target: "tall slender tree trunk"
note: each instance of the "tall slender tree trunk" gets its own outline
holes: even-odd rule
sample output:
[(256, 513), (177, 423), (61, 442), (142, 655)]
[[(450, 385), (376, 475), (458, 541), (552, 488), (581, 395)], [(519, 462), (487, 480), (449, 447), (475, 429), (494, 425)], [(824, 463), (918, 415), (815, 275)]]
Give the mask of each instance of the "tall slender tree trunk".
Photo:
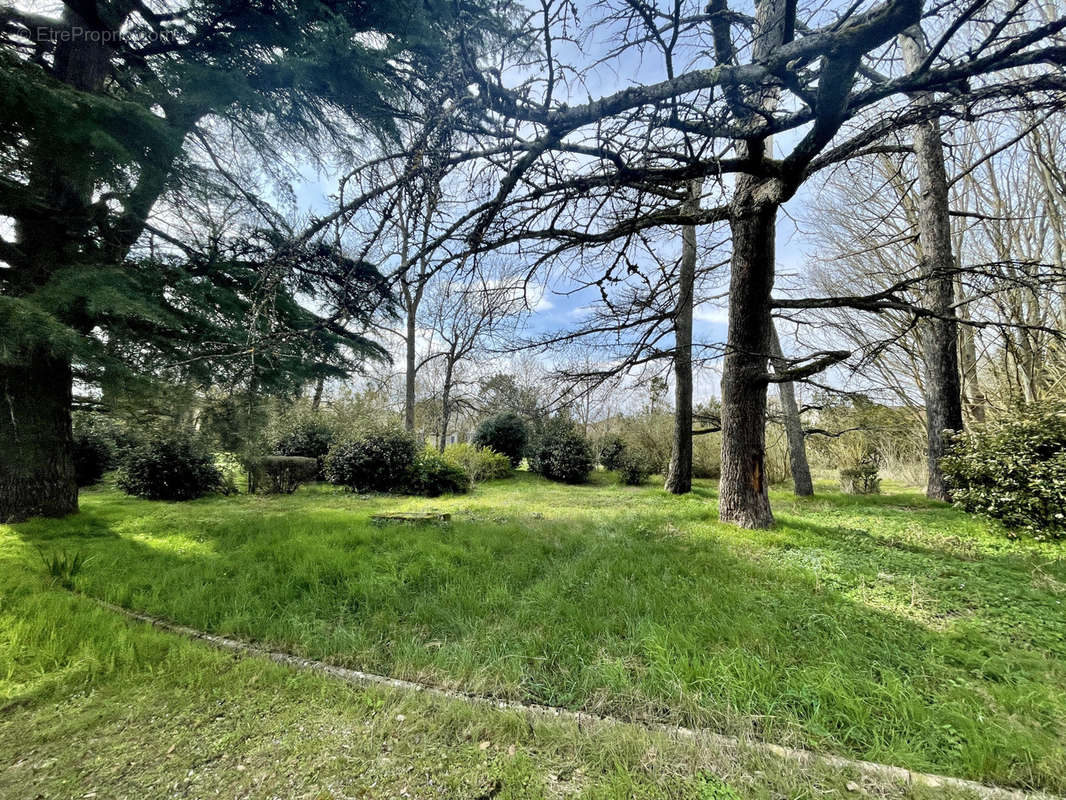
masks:
[(405, 352), (405, 390), (404, 419), (405, 429), (411, 433), (415, 428), (415, 404), (416, 400), (415, 393), (416, 371), (416, 312), (414, 308), (409, 307), (407, 312), (406, 325)]
[[(955, 317), (955, 296), (954, 261), (951, 244), (948, 186), (939, 121), (933, 120), (917, 125), (914, 135), (914, 145), (919, 181), (919, 238), (924, 270), (927, 274), (923, 305), (939, 317)], [(958, 325), (953, 319), (931, 318), (922, 322), (921, 337), (924, 362), (924, 387), (926, 411), (928, 476), (927, 497), (950, 501), (950, 493), (938, 461), (946, 453), (948, 432), (962, 430), (963, 422), (958, 353)], [(916, 71), (925, 60), (926, 50), (920, 26), (915, 25), (899, 36), (906, 69)], [(914, 99), (916, 103), (932, 103), (932, 96), (924, 94)]]
[[(798, 405), (796, 399), (793, 381), (784, 381), (777, 384), (781, 403), (784, 423), (789, 450), (789, 461), (794, 487), (794, 494), (798, 496), (814, 496), (813, 484), (806, 452), (804, 433)], [(787, 365), (775, 326), (771, 323), (770, 334), (771, 362), (776, 373), (781, 373), (786, 369)]]
[(324, 390), (324, 376), (319, 375), (316, 381), (311, 406), (312, 412), (318, 412), (320, 408)]
[(441, 427), (439, 441), (439, 449), (442, 453), (447, 445), (447, 440), (451, 411), (451, 403), (450, 399), (454, 370), (454, 362), (449, 358), (446, 362), (444, 382), (442, 393), (441, 420)]
[(729, 298), (729, 322), (723, 371), (721, 422), (722, 430), (721, 473), (719, 496), (719, 516), (722, 521), (748, 528), (770, 528), (774, 521), (769, 502), (765, 468), (765, 432), (767, 388), (767, 361), (771, 320), (770, 303), (774, 275), (776, 203), (757, 203), (754, 197), (757, 179), (744, 175), (738, 177), (730, 222), (733, 249)]
[[(693, 390), (692, 337), (694, 306), (694, 290), (697, 252), (696, 227), (687, 224), (682, 230), (682, 252), (678, 284), (678, 296), (674, 319), (675, 344), (673, 358), (673, 367), (675, 383), (675, 405), (672, 452), (664, 488), (673, 495), (691, 492), (693, 448), (692, 436), (693, 418)], [(687, 214), (698, 210), (702, 188), (702, 181), (691, 181), (685, 206)]]

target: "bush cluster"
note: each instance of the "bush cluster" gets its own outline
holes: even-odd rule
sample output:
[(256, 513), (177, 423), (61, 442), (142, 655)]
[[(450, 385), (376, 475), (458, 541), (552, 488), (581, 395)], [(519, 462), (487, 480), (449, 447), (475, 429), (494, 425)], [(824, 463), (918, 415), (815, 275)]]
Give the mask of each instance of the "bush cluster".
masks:
[(525, 453), (529, 439), (529, 430), (525, 421), (515, 413), (504, 412), (483, 420), (476, 430), (473, 441), (477, 447), (490, 449), (507, 457), (513, 467), (518, 467)]
[(850, 467), (840, 469), (840, 480), (841, 488), (845, 493), (863, 495), (880, 493), (880, 479), (878, 475), (878, 466), (874, 463), (863, 463)]
[(427, 447), (415, 460), (411, 473), (410, 492), (429, 497), (436, 497), (446, 493), (464, 493), (470, 490), (471, 480), (467, 472), (461, 467), (450, 462), (435, 448)]
[(949, 453), (940, 462), (948, 481), (956, 504), (967, 511), (979, 513), (1000, 521), (1011, 533), (1024, 532), (1040, 538), (1060, 538), (1066, 536), (1066, 402), (1047, 407), (1020, 409), (1004, 419), (954, 437)]
[(573, 427), (561, 425), (551, 425), (538, 437), (531, 450), (529, 458), (529, 466), (532, 471), (549, 479), (573, 484), (586, 482), (594, 466), (594, 458), (588, 440)]
[(255, 461), (248, 473), (249, 479), (249, 492), (262, 491), (273, 494), (291, 494), (303, 484), (315, 480), (319, 473), (319, 462), (316, 458), (297, 456), (266, 456)]
[(479, 447), (466, 443), (456, 443), (446, 447), (443, 453), (443, 457), (447, 462), (464, 470), (473, 483), (479, 483), (483, 481), (510, 477), (512, 469), (511, 460), (506, 456), (484, 447)]
[(417, 448), (413, 437), (402, 429), (388, 429), (366, 434), (357, 438), (337, 443), (328, 453), (324, 462), (324, 475), (329, 482), (355, 491), (404, 492), (410, 484)]
[(282, 456), (308, 458), (315, 459), (319, 465), (319, 473), (324, 464), (324, 460), (334, 441), (334, 435), (331, 427), (320, 421), (311, 420), (299, 423), (291, 430), (279, 438), (274, 448), (275, 455)]
[(643, 485), (655, 470), (650, 460), (647, 456), (637, 452), (623, 454), (617, 470), (623, 484), (633, 486)]
[(89, 430), (79, 430), (74, 432), (73, 445), (73, 457), (76, 481), (79, 487), (89, 486), (98, 482), (102, 477), (105, 471), (112, 466), (113, 458), (113, 452), (109, 441), (95, 431)]
[(620, 470), (627, 452), (627, 446), (624, 440), (619, 436), (615, 434), (608, 434), (601, 441), (599, 449), (599, 463), (607, 470), (615, 471)]
[(152, 438), (129, 454), (118, 472), (117, 485), (129, 494), (151, 500), (186, 500), (195, 498), (219, 489), (222, 482), (222, 476), (215, 463), (214, 457), (191, 436), (179, 434)]

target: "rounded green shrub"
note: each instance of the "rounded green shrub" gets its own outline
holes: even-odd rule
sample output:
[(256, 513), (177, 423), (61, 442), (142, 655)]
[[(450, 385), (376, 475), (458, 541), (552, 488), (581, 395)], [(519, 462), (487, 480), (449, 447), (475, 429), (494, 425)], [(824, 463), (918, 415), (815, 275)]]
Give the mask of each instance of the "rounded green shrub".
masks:
[(318, 421), (307, 421), (300, 424), (279, 438), (274, 448), (275, 454), (279, 456), (296, 457), (316, 459), (321, 470), (324, 460), (334, 441), (334, 435), (332, 429), (327, 425)]
[(1000, 521), (1011, 534), (1022, 532), (1041, 538), (1066, 538), (1066, 402), (1042, 408), (1022, 408), (1000, 420), (980, 426), (954, 437), (948, 454), (940, 462), (957, 506)]
[(98, 482), (112, 463), (113, 455), (112, 448), (107, 439), (95, 432), (91, 431), (75, 431), (73, 441), (73, 457), (76, 481), (79, 487), (89, 486)]
[(260, 490), (272, 494), (292, 494), (302, 484), (315, 480), (319, 473), (319, 461), (315, 458), (296, 456), (265, 456), (255, 462), (254, 469), (249, 471), (249, 491), (254, 492)]
[(589, 441), (580, 433), (571, 427), (563, 426), (550, 426), (534, 443), (529, 458), (530, 470), (551, 480), (574, 484), (586, 482), (594, 466), (594, 459)]
[(446, 460), (442, 454), (433, 448), (426, 448), (416, 459), (411, 473), (410, 490), (414, 493), (430, 497), (436, 497), (446, 493), (464, 493), (469, 491), (471, 484), (470, 476), (463, 468)]
[(212, 455), (190, 436), (175, 434), (152, 438), (129, 454), (118, 473), (117, 484), (126, 493), (147, 499), (160, 500), (189, 500), (220, 489), (222, 476)]
[(479, 425), (474, 436), (473, 442), (477, 447), (487, 448), (504, 455), (509, 459), (513, 468), (520, 464), (529, 441), (529, 428), (525, 421), (514, 412), (504, 412), (483, 420)]
[(880, 479), (878, 475), (878, 468), (875, 463), (867, 462), (844, 468), (840, 470), (840, 482), (842, 490), (848, 494), (865, 495), (880, 493)]
[(512, 470), (511, 462), (507, 457), (488, 448), (480, 447), (467, 443), (458, 443), (447, 446), (443, 452), (443, 456), (446, 461), (462, 469), (466, 472), (473, 483), (479, 483), (483, 481), (510, 477)]
[(621, 480), (623, 484), (631, 486), (643, 485), (647, 480), (654, 470), (651, 460), (646, 455), (636, 452), (623, 454), (617, 468)]
[(601, 440), (599, 451), (599, 463), (607, 470), (615, 471), (621, 469), (626, 454), (627, 448), (625, 441), (619, 436), (614, 434), (609, 434)]
[(344, 486), (355, 491), (403, 492), (409, 488), (417, 450), (414, 438), (402, 429), (390, 429), (366, 434), (358, 438), (337, 443), (330, 450), (325, 459), (323, 470), (326, 480), (336, 485)]

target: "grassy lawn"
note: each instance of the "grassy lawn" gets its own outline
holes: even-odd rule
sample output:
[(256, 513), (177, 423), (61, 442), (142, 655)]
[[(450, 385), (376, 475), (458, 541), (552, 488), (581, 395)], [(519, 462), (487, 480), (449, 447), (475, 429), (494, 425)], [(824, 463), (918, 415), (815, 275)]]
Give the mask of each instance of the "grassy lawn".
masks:
[[(17, 709), (0, 730), (0, 756), (7, 762), (31, 730), (46, 753), (92, 725), (157, 744), (168, 729), (178, 737), (171, 770), (165, 761), (152, 769), (180, 783), (187, 769), (180, 742), (208, 739), (219, 754), (206, 770), (253, 741), (261, 756), (298, 746), (296, 726), (360, 730), (342, 741), (370, 752), (399, 735), (397, 747), (452, 752), (454, 741), (467, 742), (438, 780), (497, 780), (493, 770), (527, 770), (501, 785), (534, 787), (528, 797), (547, 793), (561, 759), (588, 777), (580, 791), (625, 797), (618, 781), (687, 788), (665, 796), (729, 797), (717, 782), (729, 768), (717, 763), (712, 779), (695, 768), (696, 756), (679, 757), (675, 784), (659, 768), (641, 769), (640, 743), (589, 743), (562, 729), (538, 740), (544, 747), (519, 758), (473, 740), (530, 742), (499, 730), (529, 730), (512, 717), (452, 708), (411, 709), (420, 720), (415, 739), (396, 731), (394, 704), (428, 702), (336, 687), (260, 664), (250, 666), (120, 621), (57, 589), (43, 589), (43, 566), (35, 550), (81, 552), (91, 559), (75, 582), (81, 592), (211, 631), (253, 639), (338, 664), (490, 694), (640, 718), (668, 720), (960, 777), (1066, 792), (1066, 565), (1060, 545), (1005, 541), (976, 520), (902, 490), (867, 499), (827, 493), (808, 502), (775, 495), (779, 526), (772, 532), (743, 531), (716, 524), (713, 487), (701, 482), (691, 497), (670, 497), (657, 488), (626, 489), (600, 473), (591, 486), (566, 487), (521, 474), (466, 496), (433, 500), (353, 496), (314, 486), (289, 497), (217, 498), (183, 504), (148, 503), (103, 490), (84, 494), (80, 516), (0, 528), (4, 572), (23, 576), (5, 589), (0, 652), (0, 702)], [(743, 794), (797, 796), (793, 776), (747, 765)], [(370, 514), (398, 509), (452, 511), (447, 526), (374, 526)], [(338, 758), (321, 736), (306, 758)], [(71, 628), (76, 615), (90, 616), (84, 646)], [(49, 737), (38, 732), (41, 715), (57, 712)], [(383, 765), (368, 779), (386, 785), (392, 773)], [(414, 757), (412, 769), (437, 770)]]

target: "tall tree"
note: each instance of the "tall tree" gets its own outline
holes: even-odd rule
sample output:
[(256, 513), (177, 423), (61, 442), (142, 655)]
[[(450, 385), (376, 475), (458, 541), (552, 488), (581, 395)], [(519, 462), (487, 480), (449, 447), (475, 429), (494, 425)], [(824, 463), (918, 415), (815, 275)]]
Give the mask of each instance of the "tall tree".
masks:
[[(0, 257), (10, 268), (0, 271), (0, 379), (5, 408), (0, 424), (0, 520), (69, 513), (78, 507), (71, 458), (70, 401), (72, 370), (92, 363), (109, 337), (108, 318), (138, 316), (149, 320), (161, 300), (123, 266), (160, 197), (196, 175), (185, 159), (187, 141), (227, 130), (269, 159), (280, 149), (346, 143), (352, 131), (366, 126), (387, 127), (397, 111), (388, 100), (405, 88), (400, 79), (418, 70), (432, 71), (457, 14), (480, 15), (477, 5), (444, 3), (273, 2), (129, 3), (122, 0), (91, 0), (68, 5), (60, 18), (47, 18), (15, 8), (0, 10), (5, 35), (0, 43), (0, 164), (0, 213), (14, 221), (14, 239), (3, 243)], [(321, 229), (312, 225), (305, 242)]]
[[(926, 274), (924, 306), (932, 313), (922, 324), (922, 344), (925, 372), (924, 392), (928, 448), (927, 452), (928, 472), (927, 495), (933, 499), (950, 500), (950, 494), (939, 462), (946, 452), (948, 437), (963, 428), (962, 401), (958, 353), (958, 329), (955, 304), (956, 262), (953, 256), (948, 182), (939, 120), (934, 116), (916, 125), (913, 141), (919, 183), (918, 226), (923, 270)], [(899, 35), (905, 68), (912, 74), (921, 71), (928, 54), (921, 26), (916, 24)], [(935, 102), (931, 94), (922, 92), (913, 101), (922, 107)]]

